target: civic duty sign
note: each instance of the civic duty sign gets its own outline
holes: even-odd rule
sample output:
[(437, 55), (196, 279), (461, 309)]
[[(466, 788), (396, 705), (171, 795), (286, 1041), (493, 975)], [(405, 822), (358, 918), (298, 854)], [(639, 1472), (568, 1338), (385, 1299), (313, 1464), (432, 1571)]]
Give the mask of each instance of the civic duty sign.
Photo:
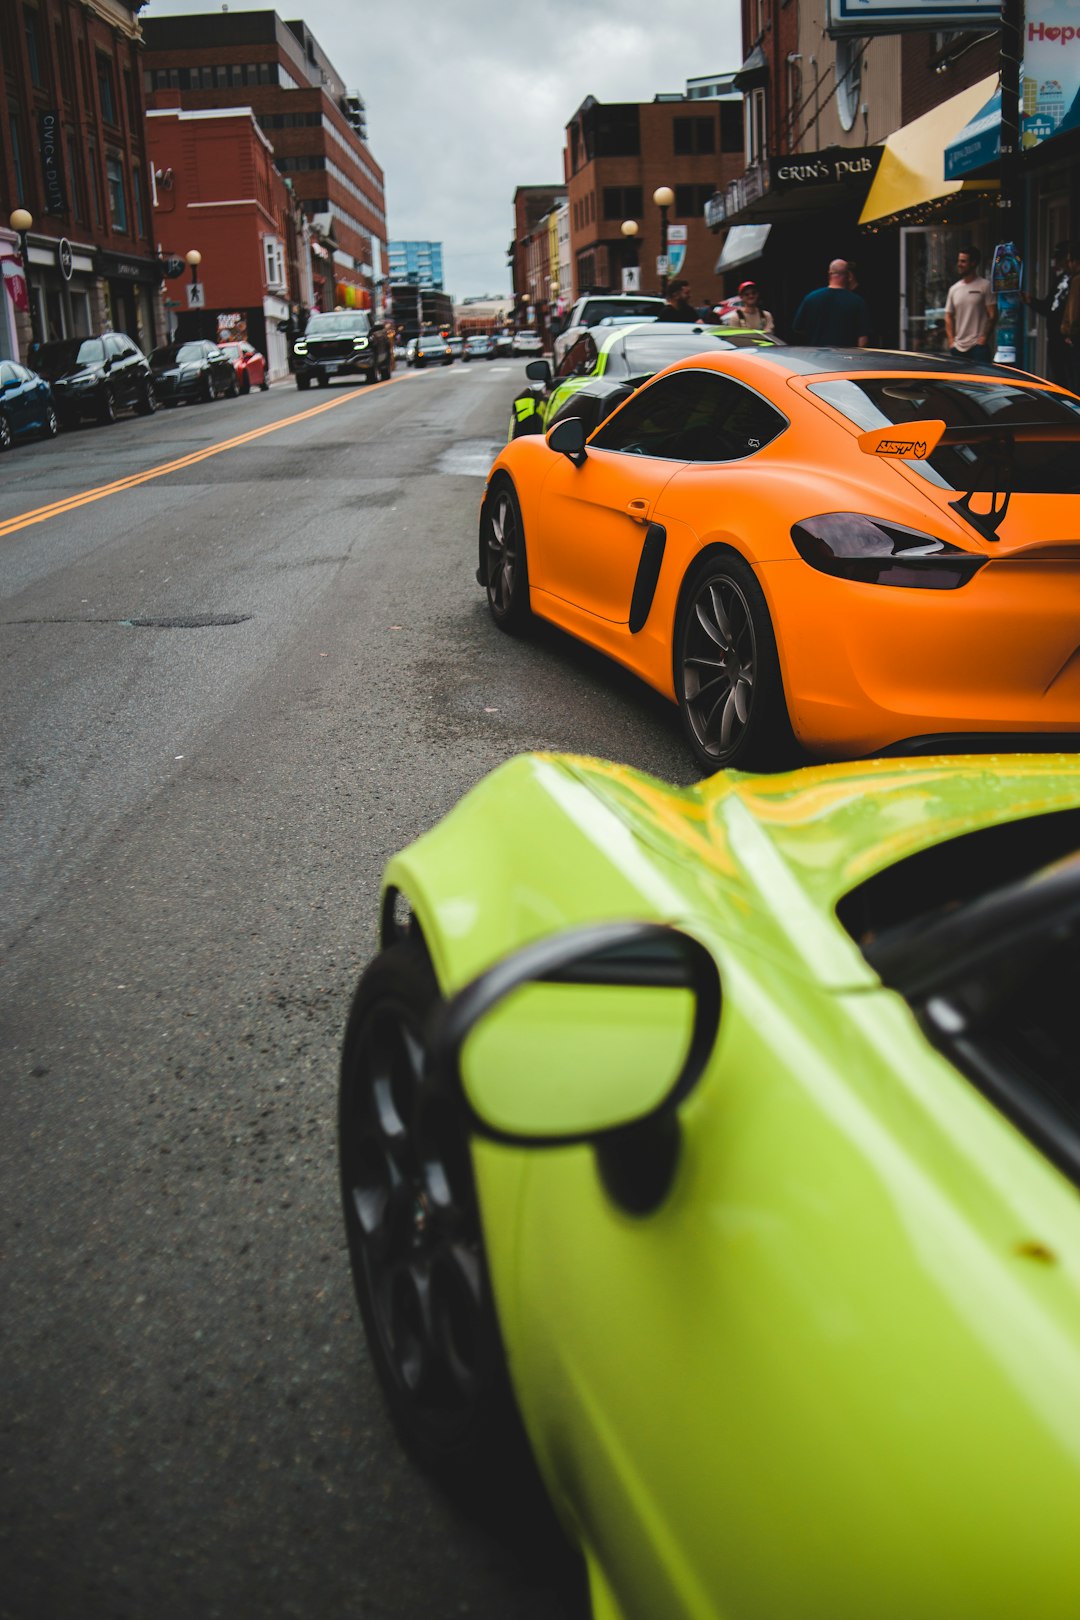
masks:
[(910, 31), (992, 29), (1000, 24), (1001, 0), (827, 0), (827, 32), (834, 37), (841, 34), (865, 36)]
[(41, 111), (38, 116), (39, 142), (45, 203), (45, 210), (48, 214), (63, 215), (67, 213), (67, 206), (60, 141), (60, 125), (58, 109), (52, 108)]
[(882, 147), (866, 148), (831, 148), (823, 151), (791, 154), (769, 160), (770, 190), (776, 191), (811, 188), (824, 185), (842, 184), (868, 186), (876, 172), (882, 156)]

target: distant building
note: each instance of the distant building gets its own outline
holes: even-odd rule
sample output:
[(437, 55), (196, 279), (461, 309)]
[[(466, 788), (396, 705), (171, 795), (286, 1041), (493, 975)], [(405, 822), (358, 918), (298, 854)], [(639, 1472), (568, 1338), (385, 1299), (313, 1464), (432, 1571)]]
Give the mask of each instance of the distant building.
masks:
[[(542, 262), (547, 260), (549, 232), (548, 216), (560, 198), (565, 200), (566, 185), (519, 185), (513, 194), (514, 232), (508, 251), (517, 324), (536, 324), (537, 300), (543, 298), (543, 275)], [(530, 305), (533, 311), (531, 323), (529, 319)]]
[(406, 282), (440, 290), (444, 287), (442, 242), (390, 240), (387, 244), (387, 274), (392, 283)]
[(287, 376), (290, 297), (299, 302), (300, 288), (289, 286), (288, 245), (295, 205), (290, 189), (274, 165), (273, 150), (248, 108), (221, 109), (217, 114), (173, 109), (152, 109), (147, 116), (147, 151), (159, 176), (153, 226), (167, 258), (179, 258), (194, 245), (202, 255), (198, 276), (202, 291), (199, 307), (191, 308), (188, 269), (166, 283), (172, 325), (180, 336), (203, 336), (215, 341), (244, 336), (268, 357), (271, 377)]
[(387, 289), (387, 314), (394, 324), (398, 337), (406, 341), (415, 336), (422, 330), (454, 328), (454, 307), (451, 295), (439, 289), (408, 283), (390, 282)]
[(312, 264), (314, 302), (320, 307), (374, 303), (385, 274), (386, 215), (383, 172), (367, 146), (365, 106), (358, 92), (349, 90), (304, 21), (284, 22), (273, 10), (224, 11), (144, 18), (146, 49), (143, 61), (148, 102), (157, 108), (177, 101), (187, 111), (249, 106), (274, 149), (276, 166), (290, 181), (314, 227), (316, 244)]
[[(658, 292), (662, 280), (656, 266), (662, 243), (662, 215), (652, 196), (664, 186), (674, 193), (667, 211), (671, 272), (689, 280), (695, 301), (710, 300), (717, 294), (716, 246), (705, 224), (705, 204), (744, 168), (743, 100), (686, 94), (660, 96), (650, 103), (600, 103), (589, 96), (568, 123), (565, 154), (574, 280), (577, 293), (634, 286), (645, 292)], [(713, 76), (702, 86), (723, 95), (720, 76)], [(622, 225), (632, 223), (637, 230), (625, 234)]]
[[(142, 0), (96, 0), (96, 4), (74, 5), (65, 0), (38, 0), (33, 6), (0, 0), (0, 269), (6, 291), (0, 291), (0, 358), (25, 355), (33, 334), (26, 284), (39, 338), (46, 341), (112, 328), (126, 332), (147, 350), (161, 337), (160, 268), (154, 245), (151, 210), (153, 182), (146, 156), (140, 73), (141, 41), (138, 14)], [(27, 236), (29, 265), (22, 265), (20, 237), (7, 226), (10, 212), (25, 208), (34, 220)]]

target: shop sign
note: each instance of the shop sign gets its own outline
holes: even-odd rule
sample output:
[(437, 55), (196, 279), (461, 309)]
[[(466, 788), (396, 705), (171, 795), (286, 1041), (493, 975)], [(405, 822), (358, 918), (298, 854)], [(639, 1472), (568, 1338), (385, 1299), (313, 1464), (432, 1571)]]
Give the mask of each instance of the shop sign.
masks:
[(108, 278), (138, 281), (157, 280), (157, 264), (152, 266), (143, 261), (126, 259), (121, 256), (107, 253), (98, 253), (98, 272)]
[(1001, 0), (827, 0), (827, 32), (833, 37), (843, 34), (854, 34), (862, 37), (911, 31), (960, 30), (991, 30), (999, 25), (1002, 7)]
[(185, 261), (177, 255), (170, 255), (164, 259), (163, 264), (164, 276), (169, 279), (179, 278), (185, 271)]
[(880, 163), (883, 149), (879, 146), (870, 148), (831, 148), (823, 151), (793, 154), (769, 160), (770, 191), (801, 190), (825, 185), (844, 184), (866, 187), (872, 181)]
[(1023, 57), (1021, 99), (1021, 147), (1027, 151), (1052, 136), (1080, 127), (1080, 11), (1068, 0), (1027, 0), (1023, 38)]
[(64, 281), (70, 281), (73, 273), (73, 255), (70, 241), (66, 238), (60, 238), (57, 250), (59, 267)]
[(228, 312), (217, 314), (217, 340), (219, 344), (229, 342), (237, 342), (248, 339), (246, 315), (239, 312)]
[(62, 215), (68, 213), (64, 181), (60, 137), (60, 122), (58, 109), (52, 108), (41, 111), (38, 116), (39, 148), (41, 159), (46, 213)]

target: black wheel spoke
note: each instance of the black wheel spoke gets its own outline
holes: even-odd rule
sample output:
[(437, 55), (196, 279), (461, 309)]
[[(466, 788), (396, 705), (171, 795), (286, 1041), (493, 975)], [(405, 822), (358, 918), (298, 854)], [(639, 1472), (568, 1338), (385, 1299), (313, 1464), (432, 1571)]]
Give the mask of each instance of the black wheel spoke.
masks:
[(711, 759), (719, 763), (737, 749), (751, 721), (756, 658), (755, 630), (752, 612), (739, 584), (730, 576), (720, 575), (704, 581), (698, 588), (687, 613), (682, 652), (682, 691), (687, 717), (699, 747)]

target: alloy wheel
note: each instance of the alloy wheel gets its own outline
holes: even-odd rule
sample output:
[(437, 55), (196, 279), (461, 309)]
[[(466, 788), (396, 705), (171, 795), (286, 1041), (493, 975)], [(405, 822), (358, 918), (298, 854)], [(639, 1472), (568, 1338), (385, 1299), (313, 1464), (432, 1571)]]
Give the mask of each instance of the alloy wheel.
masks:
[(489, 520), (487, 547), (487, 590), (492, 609), (499, 615), (507, 615), (512, 608), (516, 572), (520, 545), (520, 529), (516, 505), (507, 490), (501, 488), (495, 498)]
[(425, 1424), (448, 1431), (468, 1422), (482, 1381), (485, 1299), (485, 1277), (471, 1169), (465, 1139), (453, 1099), (432, 1077), (415, 1008), (389, 998), (371, 1007), (350, 1087), (353, 1104), (343, 1125), (342, 1170), (355, 1265), (359, 1266), (382, 1356), (397, 1391)]
[(705, 582), (691, 603), (686, 623), (682, 657), (683, 688), (687, 718), (703, 753), (720, 764), (737, 749), (751, 720), (757, 664), (756, 634), (750, 607), (739, 585), (728, 576), (718, 574)]

